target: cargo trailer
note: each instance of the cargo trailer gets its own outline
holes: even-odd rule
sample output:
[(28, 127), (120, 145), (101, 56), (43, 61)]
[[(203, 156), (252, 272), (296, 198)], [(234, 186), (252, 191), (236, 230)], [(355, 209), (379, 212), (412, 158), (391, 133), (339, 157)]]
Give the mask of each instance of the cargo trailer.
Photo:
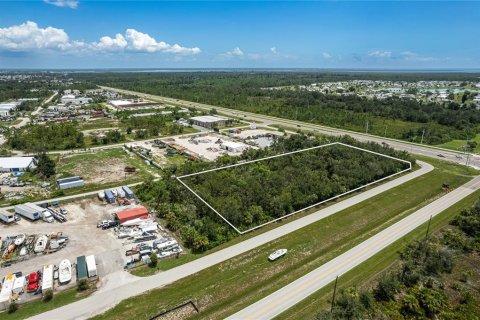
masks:
[(9, 212), (3, 209), (1, 209), (0, 212), (0, 220), (5, 223), (8, 224), (15, 222), (15, 213)]
[(115, 201), (115, 197), (112, 192), (111, 190), (105, 190), (105, 198), (108, 203), (114, 203)]
[(123, 186), (122, 188), (125, 193), (125, 197), (128, 199), (132, 199), (134, 198), (134, 194), (131, 189), (127, 186)]
[(85, 257), (86, 261), (88, 276), (89, 277), (93, 277), (97, 276), (97, 270), (96, 263), (94, 255), (90, 255)]
[(76, 260), (76, 271), (77, 281), (78, 281), (89, 278), (88, 277), (86, 260), (85, 256), (78, 256)]
[(14, 274), (7, 274), (4, 279), (0, 293), (0, 305), (4, 308), (6, 308), (10, 302), (10, 300), (14, 283), (16, 278)]
[(41, 289), (43, 294), (45, 291), (50, 289), (53, 290), (53, 265), (49, 264), (51, 265), (46, 265), (43, 267), (42, 282)]
[(46, 209), (32, 203), (25, 203), (23, 204), (15, 205), (14, 208), (16, 214), (22, 215), (22, 216), (31, 220), (37, 220), (43, 218), (42, 212)]

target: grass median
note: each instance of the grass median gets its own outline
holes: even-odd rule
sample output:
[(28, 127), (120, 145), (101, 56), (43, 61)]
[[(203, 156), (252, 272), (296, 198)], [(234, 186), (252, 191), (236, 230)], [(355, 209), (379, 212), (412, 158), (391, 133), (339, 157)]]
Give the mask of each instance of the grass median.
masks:
[[(282, 287), (349, 249), (441, 196), (448, 191), (442, 190), (442, 184), (447, 183), (454, 188), (468, 181), (471, 175), (477, 172), (444, 162), (432, 161), (436, 169), (420, 177), (326, 218), (234, 258), (204, 270), (172, 284), (126, 300), (103, 314), (94, 318), (99, 319), (120, 319), (134, 317), (141, 319), (149, 318), (162, 310), (168, 309), (190, 299), (194, 300), (201, 311), (184, 317), (190, 319), (223, 318), (243, 308)], [(281, 247), (288, 248), (289, 252), (284, 258), (274, 263), (267, 262), (268, 254)]]
[[(337, 285), (337, 292), (340, 292), (342, 288), (346, 288), (354, 286), (358, 288), (368, 287), (378, 278), (396, 266), (400, 263), (399, 254), (405, 247), (411, 241), (423, 239), (426, 233), (428, 223), (425, 223), (411, 232), (401, 239), (392, 244), (350, 271), (339, 277)], [(292, 319), (314, 319), (316, 314), (323, 310), (329, 310), (331, 303), (334, 283), (331, 283), (286, 311), (275, 318), (285, 320)], [(477, 191), (447, 209), (432, 219), (429, 232), (436, 233), (449, 224), (450, 221), (464, 209), (470, 208), (480, 197), (480, 191)]]

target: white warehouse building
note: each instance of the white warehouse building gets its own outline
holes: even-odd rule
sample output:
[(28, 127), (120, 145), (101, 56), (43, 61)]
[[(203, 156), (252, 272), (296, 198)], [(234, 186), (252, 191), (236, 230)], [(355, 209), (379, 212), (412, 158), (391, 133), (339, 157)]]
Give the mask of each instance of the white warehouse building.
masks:
[(21, 172), (25, 171), (29, 168), (31, 168), (35, 166), (34, 158), (32, 157), (0, 157), (0, 172)]

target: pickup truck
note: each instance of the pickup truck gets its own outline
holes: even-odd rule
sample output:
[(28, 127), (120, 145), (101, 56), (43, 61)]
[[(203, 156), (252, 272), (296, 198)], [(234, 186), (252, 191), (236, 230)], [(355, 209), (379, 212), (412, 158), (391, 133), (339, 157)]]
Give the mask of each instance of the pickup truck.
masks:
[(46, 210), (42, 212), (42, 217), (44, 222), (51, 223), (55, 222), (54, 221), (54, 219), (51, 213), (47, 210)]

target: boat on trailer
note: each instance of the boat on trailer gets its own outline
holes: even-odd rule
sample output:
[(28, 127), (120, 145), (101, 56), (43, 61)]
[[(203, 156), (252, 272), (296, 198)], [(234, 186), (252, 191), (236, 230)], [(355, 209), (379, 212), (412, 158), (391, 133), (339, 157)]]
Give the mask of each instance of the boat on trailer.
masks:
[(16, 237), (14, 242), (17, 247), (23, 244), (26, 238), (26, 235), (25, 234), (21, 234)]
[(59, 283), (61, 284), (69, 283), (72, 277), (72, 267), (71, 262), (67, 259), (65, 259), (61, 261), (59, 267)]
[(268, 256), (268, 260), (270, 261), (274, 261), (278, 259), (286, 254), (288, 250), (286, 249), (281, 249), (277, 250)]
[(48, 239), (49, 238), (45, 235), (41, 235), (36, 241), (34, 249), (35, 254), (36, 253), (40, 253), (44, 251), (46, 247)]

